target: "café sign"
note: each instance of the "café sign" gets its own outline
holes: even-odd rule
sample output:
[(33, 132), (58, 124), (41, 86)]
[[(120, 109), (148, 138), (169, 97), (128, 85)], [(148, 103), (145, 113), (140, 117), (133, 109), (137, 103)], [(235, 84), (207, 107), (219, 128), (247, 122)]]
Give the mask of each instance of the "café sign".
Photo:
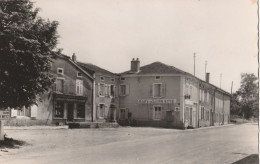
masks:
[(177, 100), (175, 99), (140, 99), (136, 101), (139, 103), (137, 104), (172, 104), (177, 103)]

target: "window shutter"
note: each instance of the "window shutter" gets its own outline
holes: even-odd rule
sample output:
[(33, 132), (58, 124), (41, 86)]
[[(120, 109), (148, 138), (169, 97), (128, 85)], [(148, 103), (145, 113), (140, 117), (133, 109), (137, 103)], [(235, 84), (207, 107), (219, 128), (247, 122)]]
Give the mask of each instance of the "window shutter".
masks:
[(160, 119), (163, 120), (165, 118), (166, 114), (165, 109), (164, 111), (164, 106), (162, 106), (161, 109), (161, 115)]
[(121, 89), (121, 85), (119, 85), (119, 96), (123, 95), (120, 93), (122, 93)]
[(115, 92), (114, 94), (116, 94), (113, 96), (118, 97), (118, 87), (115, 86), (114, 88)]
[(148, 108), (149, 110), (149, 118), (148, 119), (152, 120), (154, 116), (153, 107), (154, 106), (152, 106)]
[(153, 84), (151, 84), (149, 90), (149, 97), (152, 98), (153, 96)]
[(166, 97), (166, 84), (162, 84), (162, 96), (163, 98)]
[(130, 93), (130, 89), (129, 84), (126, 84), (126, 95), (129, 95)]
[(96, 96), (99, 97), (100, 87), (100, 83), (99, 83), (95, 86), (97, 86), (96, 89)]

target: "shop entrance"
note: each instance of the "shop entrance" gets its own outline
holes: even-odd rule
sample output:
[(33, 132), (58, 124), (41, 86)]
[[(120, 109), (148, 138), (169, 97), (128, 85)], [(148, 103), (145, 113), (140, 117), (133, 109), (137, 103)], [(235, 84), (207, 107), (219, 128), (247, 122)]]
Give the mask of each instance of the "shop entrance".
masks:
[(73, 108), (74, 104), (72, 103), (68, 103), (68, 108), (67, 112), (68, 116), (67, 114), (67, 120), (69, 121), (73, 121)]

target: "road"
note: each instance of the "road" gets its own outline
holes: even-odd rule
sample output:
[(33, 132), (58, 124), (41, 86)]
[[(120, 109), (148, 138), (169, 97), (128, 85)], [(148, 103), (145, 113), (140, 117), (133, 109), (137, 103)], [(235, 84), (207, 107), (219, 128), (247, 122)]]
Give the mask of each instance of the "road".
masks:
[(192, 163), (197, 164), (230, 164), (253, 154), (258, 154), (258, 124), (244, 124), (223, 127), (186, 130), (167, 129), (153, 128), (132, 128), (130, 127), (111, 129), (30, 129), (26, 130), (22, 129), (7, 129), (5, 130), (9, 137), (25, 141), (30, 144), (17, 149), (8, 149), (8, 152), (0, 152), (0, 163), (10, 164), (9, 163), (19, 164), (24, 163), (28, 164), (35, 163), (59, 163), (103, 163), (151, 163), (188, 164)]

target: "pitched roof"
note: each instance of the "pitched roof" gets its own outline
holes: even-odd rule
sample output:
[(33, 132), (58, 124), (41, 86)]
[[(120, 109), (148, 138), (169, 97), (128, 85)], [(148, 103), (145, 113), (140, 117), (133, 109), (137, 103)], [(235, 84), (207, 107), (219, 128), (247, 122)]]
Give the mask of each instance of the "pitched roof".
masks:
[(144, 66), (140, 67), (140, 71), (136, 73), (134, 73), (130, 71), (128, 71), (121, 73), (121, 75), (134, 74), (138, 75), (153, 74), (179, 74), (188, 75), (194, 77), (202, 82), (203, 82), (207, 83), (216, 88), (220, 91), (225, 93), (229, 95), (230, 95), (229, 93), (220, 88), (197, 77), (191, 74), (181, 70), (173, 66), (168, 65), (157, 61), (157, 62), (152, 63)]
[(56, 57), (59, 57), (67, 60), (68, 61), (82, 72), (86, 75), (93, 80), (93, 75), (91, 74), (89, 74), (91, 73), (83, 69), (77, 64), (71, 60), (69, 56), (62, 54), (59, 55), (56, 55)]
[(104, 74), (115, 75), (115, 74), (109, 71), (104, 69), (92, 64), (88, 63), (77, 62), (77, 63), (79, 66), (93, 75), (95, 73), (100, 73)]
[[(191, 75), (190, 74), (175, 67), (168, 65), (165, 64), (157, 61), (157, 62), (152, 63), (144, 66), (140, 67), (140, 71), (136, 73), (133, 74), (135, 74), (139, 75), (148, 74), (187, 74)], [(120, 74), (132, 74), (134, 73), (130, 71), (127, 71)]]

